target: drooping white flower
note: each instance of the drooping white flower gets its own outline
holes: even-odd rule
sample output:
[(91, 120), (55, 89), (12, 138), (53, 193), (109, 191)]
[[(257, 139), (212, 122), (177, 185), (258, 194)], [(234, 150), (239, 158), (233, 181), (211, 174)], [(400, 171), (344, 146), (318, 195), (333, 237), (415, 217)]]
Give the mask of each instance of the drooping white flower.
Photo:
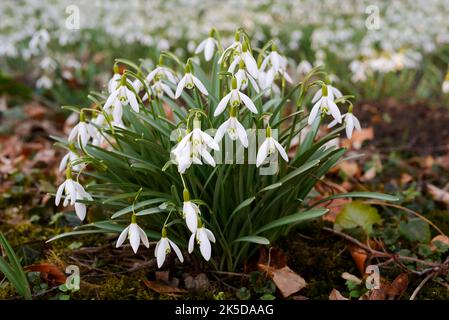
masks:
[(156, 245), (154, 254), (157, 260), (158, 269), (159, 267), (160, 269), (165, 261), (167, 255), (171, 252), (171, 247), (174, 250), (177, 256), (181, 263), (184, 261), (183, 255), (182, 255), (181, 251), (177, 245), (166, 236), (166, 235), (165, 227), (162, 231), (162, 236), (161, 238)]
[(257, 93), (261, 92), (260, 91), (259, 87), (255, 79), (249, 74), (247, 70), (241, 67), (234, 75), (237, 81), (237, 88), (240, 90), (245, 90), (247, 87), (249, 82), (250, 82), (252, 86)]
[[(162, 82), (163, 81), (159, 80), (154, 82), (150, 89), (158, 98), (161, 98), (164, 94), (164, 93), (172, 99), (175, 99), (175, 95), (170, 87)], [(145, 94), (142, 98), (142, 101), (144, 101), (148, 99), (148, 95), (146, 92)]]
[(178, 83), (177, 82), (176, 78), (173, 71), (167, 67), (161, 65), (157, 67), (147, 75), (146, 79), (149, 83), (155, 78), (160, 78), (164, 77), (169, 81), (174, 84)]
[(234, 141), (238, 139), (245, 148), (249, 147), (248, 146), (248, 139), (245, 128), (243, 126), (237, 119), (236, 117), (231, 114), (230, 118), (227, 120), (218, 128), (214, 138), (217, 143), (221, 141), (225, 133), (228, 133), (229, 137)]
[(57, 207), (60, 203), (63, 193), (65, 194), (65, 198), (63, 202), (63, 206), (65, 207), (70, 204), (70, 205), (74, 205), (76, 214), (80, 220), (84, 220), (86, 213), (86, 204), (76, 201), (81, 200), (92, 200), (91, 195), (85, 191), (83, 187), (76, 181), (71, 178), (71, 170), (67, 168), (67, 178), (58, 188), (56, 194), (55, 200), (55, 204)]
[(303, 77), (310, 73), (313, 68), (313, 67), (309, 61), (305, 60), (304, 60), (300, 62), (297, 67), (297, 73), (302, 77)]
[(80, 117), (80, 122), (72, 128), (72, 129), (68, 137), (69, 142), (73, 141), (77, 141), (82, 147), (86, 146), (91, 137), (95, 136), (95, 128), (90, 124), (85, 121), (84, 116), (81, 112)]
[(190, 199), (190, 195), (187, 189), (186, 188), (183, 192), (183, 215), (186, 222), (186, 224), (189, 230), (193, 233), (197, 230), (198, 224), (198, 218), (201, 213), (198, 206), (193, 202)]
[(256, 161), (256, 166), (259, 167), (264, 161), (267, 157), (275, 153), (277, 149), (280, 154), (284, 160), (288, 162), (288, 156), (282, 145), (271, 136), (271, 129), (269, 126), (266, 131), (266, 139), (261, 145), (258, 151)]
[(200, 52), (204, 51), (204, 56), (206, 61), (210, 61), (212, 59), (215, 49), (215, 47), (218, 47), (218, 42), (213, 36), (209, 36), (209, 37), (202, 41), (198, 46), (195, 51), (195, 54), (199, 54)]
[[(79, 159), (79, 157), (74, 151), (70, 150), (69, 150), (63, 158), (62, 158), (58, 169), (61, 172), (67, 169), (67, 164)], [(82, 169), (82, 165), (80, 164), (75, 164), (77, 165), (70, 164), (70, 165), (75, 171), (79, 171)]]
[(182, 79), (179, 82), (176, 90), (175, 97), (175, 98), (179, 98), (184, 89), (185, 88), (189, 89), (193, 89), (195, 86), (202, 93), (207, 96), (208, 94), (207, 90), (201, 81), (191, 73), (191, 67), (189, 62), (186, 66), (186, 72)]
[(123, 230), (119, 236), (116, 244), (116, 248), (120, 247), (124, 242), (128, 238), (134, 253), (138, 253), (137, 252), (141, 241), (145, 247), (149, 248), (149, 243), (148, 238), (144, 230), (140, 227), (139, 227), (135, 221), (135, 216), (133, 216), (131, 224), (125, 228)]
[[(359, 120), (352, 114), (352, 110), (341, 117), (344, 119), (346, 134), (349, 140), (350, 138), (351, 140), (354, 129), (358, 130), (356, 131), (362, 131), (361, 126)], [(337, 124), (337, 120), (333, 120), (333, 121), (329, 123), (328, 128), (331, 128)]]
[(139, 112), (139, 106), (136, 95), (133, 91), (128, 88), (126, 76), (121, 76), (120, 82), (116, 88), (109, 96), (105, 103), (103, 108), (107, 110), (112, 106), (116, 107), (120, 104), (123, 108), (124, 107), (129, 104), (133, 110), (137, 113)]
[[(343, 96), (340, 90), (329, 84), (326, 85), (329, 98), (333, 100), (340, 98)], [(323, 95), (323, 90), (321, 89), (322, 90), (318, 90), (314, 95), (312, 99), (312, 103), (314, 103), (318, 101)]]
[(53, 86), (53, 81), (46, 75), (42, 75), (36, 82), (36, 87), (38, 88), (47, 89), (51, 89)]
[(264, 59), (260, 67), (260, 71), (266, 71), (265, 87), (270, 87), (273, 83), (275, 78), (284, 78), (287, 82), (292, 83), (293, 81), (290, 76), (286, 71), (287, 67), (287, 59), (279, 54), (276, 49), (275, 45), (273, 45), (272, 50)]
[(198, 164), (200, 165), (202, 164), (201, 160), (197, 157), (194, 156), (192, 152), (192, 141), (188, 141), (180, 147), (179, 144), (171, 151), (171, 155), (173, 156), (174, 160), (178, 167), (178, 172), (182, 174), (190, 167), (192, 163)]
[(195, 239), (200, 248), (200, 251), (202, 255), (206, 261), (209, 261), (211, 256), (211, 246), (210, 242), (216, 243), (215, 242), (215, 238), (212, 232), (208, 229), (202, 226), (200, 226), (191, 236), (189, 240), (188, 248), (188, 252), (191, 253), (193, 252)]
[(332, 96), (328, 94), (328, 90), (327, 86), (323, 86), (321, 90), (322, 92), (321, 97), (318, 98), (311, 110), (308, 120), (308, 124), (311, 125), (319, 114), (321, 112), (326, 112), (326, 114), (331, 114), (334, 119), (339, 123), (341, 123), (342, 119), (340, 111), (338, 107), (335, 103), (332, 94)]
[(257, 79), (259, 71), (257, 67), (257, 63), (256, 61), (249, 50), (247, 44), (246, 46), (246, 42), (244, 42), (240, 53), (237, 51), (233, 56), (233, 60), (229, 66), (228, 71), (233, 73), (234, 72), (236, 67), (243, 63), (245, 68), (251, 76), (255, 79)]
[(239, 106), (243, 103), (250, 111), (256, 114), (258, 113), (257, 109), (252, 100), (245, 94), (241, 92), (238, 87), (237, 80), (234, 76), (232, 82), (232, 90), (226, 95), (222, 99), (217, 106), (214, 112), (214, 116), (217, 116), (221, 114), (229, 103), (233, 107), (235, 108)]

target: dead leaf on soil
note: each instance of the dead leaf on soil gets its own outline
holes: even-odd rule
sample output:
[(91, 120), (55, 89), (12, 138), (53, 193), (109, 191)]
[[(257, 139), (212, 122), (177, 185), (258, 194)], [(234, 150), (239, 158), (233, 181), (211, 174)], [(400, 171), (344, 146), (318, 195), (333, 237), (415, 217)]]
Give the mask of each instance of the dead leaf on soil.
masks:
[(173, 286), (162, 281), (158, 280), (154, 281), (149, 281), (151, 280), (144, 279), (143, 281), (146, 286), (152, 290), (158, 293), (163, 294), (175, 294), (186, 293), (187, 291), (176, 286)]
[(46, 282), (53, 285), (59, 285), (65, 283), (66, 279), (66, 275), (54, 264), (50, 263), (39, 263), (41, 264), (36, 264), (27, 266), (26, 265), (25, 270), (35, 272), (40, 272), (41, 278)]
[(299, 291), (304, 288), (307, 284), (305, 280), (299, 275), (292, 270), (287, 266), (277, 269), (270, 267), (266, 265), (259, 264), (258, 269), (264, 272), (272, 279), (276, 286), (279, 290), (284, 298), (285, 298)]
[(337, 289), (333, 289), (329, 295), (329, 300), (349, 300), (349, 299), (343, 296)]
[(436, 243), (436, 242), (440, 242), (448, 246), (449, 246), (449, 237), (448, 237), (444, 235), (436, 235), (431, 241), (430, 247), (432, 251), (433, 251), (437, 250)]
[(373, 140), (374, 138), (374, 131), (373, 127), (367, 127), (369, 128), (365, 128), (360, 131), (354, 131), (353, 135), (351, 140), (345, 138), (342, 142), (342, 146), (344, 147), (351, 148), (357, 150), (361, 148), (364, 141)]
[(407, 273), (402, 273), (397, 276), (389, 286), (387, 286), (386, 291), (386, 295), (387, 295), (389, 299), (393, 299), (398, 298), (404, 293), (407, 288), (409, 283), (409, 279)]
[(366, 269), (365, 265), (366, 259), (367, 261), (368, 254), (365, 250), (356, 245), (352, 244), (348, 244), (348, 249), (357, 267), (361, 274), (364, 274)]
[(449, 205), (449, 192), (443, 189), (441, 189), (431, 184), (427, 184), (427, 189), (433, 200), (444, 203), (447, 205)]

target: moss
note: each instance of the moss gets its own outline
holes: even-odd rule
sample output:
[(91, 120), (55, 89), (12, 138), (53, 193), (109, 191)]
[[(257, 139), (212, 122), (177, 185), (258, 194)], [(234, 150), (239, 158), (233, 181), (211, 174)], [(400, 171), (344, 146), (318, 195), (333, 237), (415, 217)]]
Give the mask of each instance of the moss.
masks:
[(0, 300), (4, 300), (11, 299), (18, 296), (17, 292), (16, 291), (12, 285), (8, 282), (5, 282), (0, 285)]
[[(311, 299), (328, 299), (329, 294), (335, 287), (345, 291), (345, 282), (341, 277), (342, 272), (348, 272), (358, 276), (358, 272), (349, 253), (346, 249), (346, 243), (338, 239), (334, 236), (320, 229), (324, 225), (320, 222), (315, 222), (291, 234), (280, 242), (280, 246), (284, 249), (287, 255), (289, 267), (302, 276), (308, 284), (300, 293)], [(307, 235), (300, 233), (307, 231)]]

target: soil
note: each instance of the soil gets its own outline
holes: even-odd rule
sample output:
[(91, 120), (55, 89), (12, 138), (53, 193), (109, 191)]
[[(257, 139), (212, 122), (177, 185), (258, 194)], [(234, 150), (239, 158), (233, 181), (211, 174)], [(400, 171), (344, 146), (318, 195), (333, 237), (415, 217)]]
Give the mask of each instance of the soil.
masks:
[(447, 153), (449, 149), (449, 109), (445, 107), (435, 108), (430, 108), (424, 103), (418, 103), (410, 105), (402, 104), (392, 99), (381, 102), (362, 102), (357, 110), (357, 115), (363, 127), (373, 125), (375, 138), (369, 142), (370, 147), (380, 151), (403, 151), (422, 156), (431, 155), (441, 155)]

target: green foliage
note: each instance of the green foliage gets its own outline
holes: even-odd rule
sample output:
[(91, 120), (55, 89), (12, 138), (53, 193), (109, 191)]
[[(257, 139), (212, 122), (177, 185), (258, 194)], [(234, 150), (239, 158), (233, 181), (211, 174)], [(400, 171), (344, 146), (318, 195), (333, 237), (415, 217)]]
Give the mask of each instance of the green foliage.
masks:
[(343, 210), (341, 212), (336, 218), (334, 227), (336, 230), (349, 229), (360, 227), (364, 230), (365, 233), (369, 235), (372, 231), (373, 225), (380, 222), (381, 218), (377, 211), (377, 209), (367, 204), (358, 201), (354, 201), (344, 206)]
[(7, 261), (4, 257), (0, 257), (0, 270), (14, 287), (19, 294), (23, 297), (28, 300), (32, 299), (31, 295), (31, 291), (28, 282), (27, 278), (18, 258), (10, 245), (2, 233), (0, 233), (0, 246), (4, 251), (6, 255)]
[(399, 230), (401, 235), (405, 237), (408, 241), (414, 242), (429, 243), (431, 238), (430, 229), (428, 223), (419, 218), (410, 218), (407, 222), (402, 221), (399, 226)]

